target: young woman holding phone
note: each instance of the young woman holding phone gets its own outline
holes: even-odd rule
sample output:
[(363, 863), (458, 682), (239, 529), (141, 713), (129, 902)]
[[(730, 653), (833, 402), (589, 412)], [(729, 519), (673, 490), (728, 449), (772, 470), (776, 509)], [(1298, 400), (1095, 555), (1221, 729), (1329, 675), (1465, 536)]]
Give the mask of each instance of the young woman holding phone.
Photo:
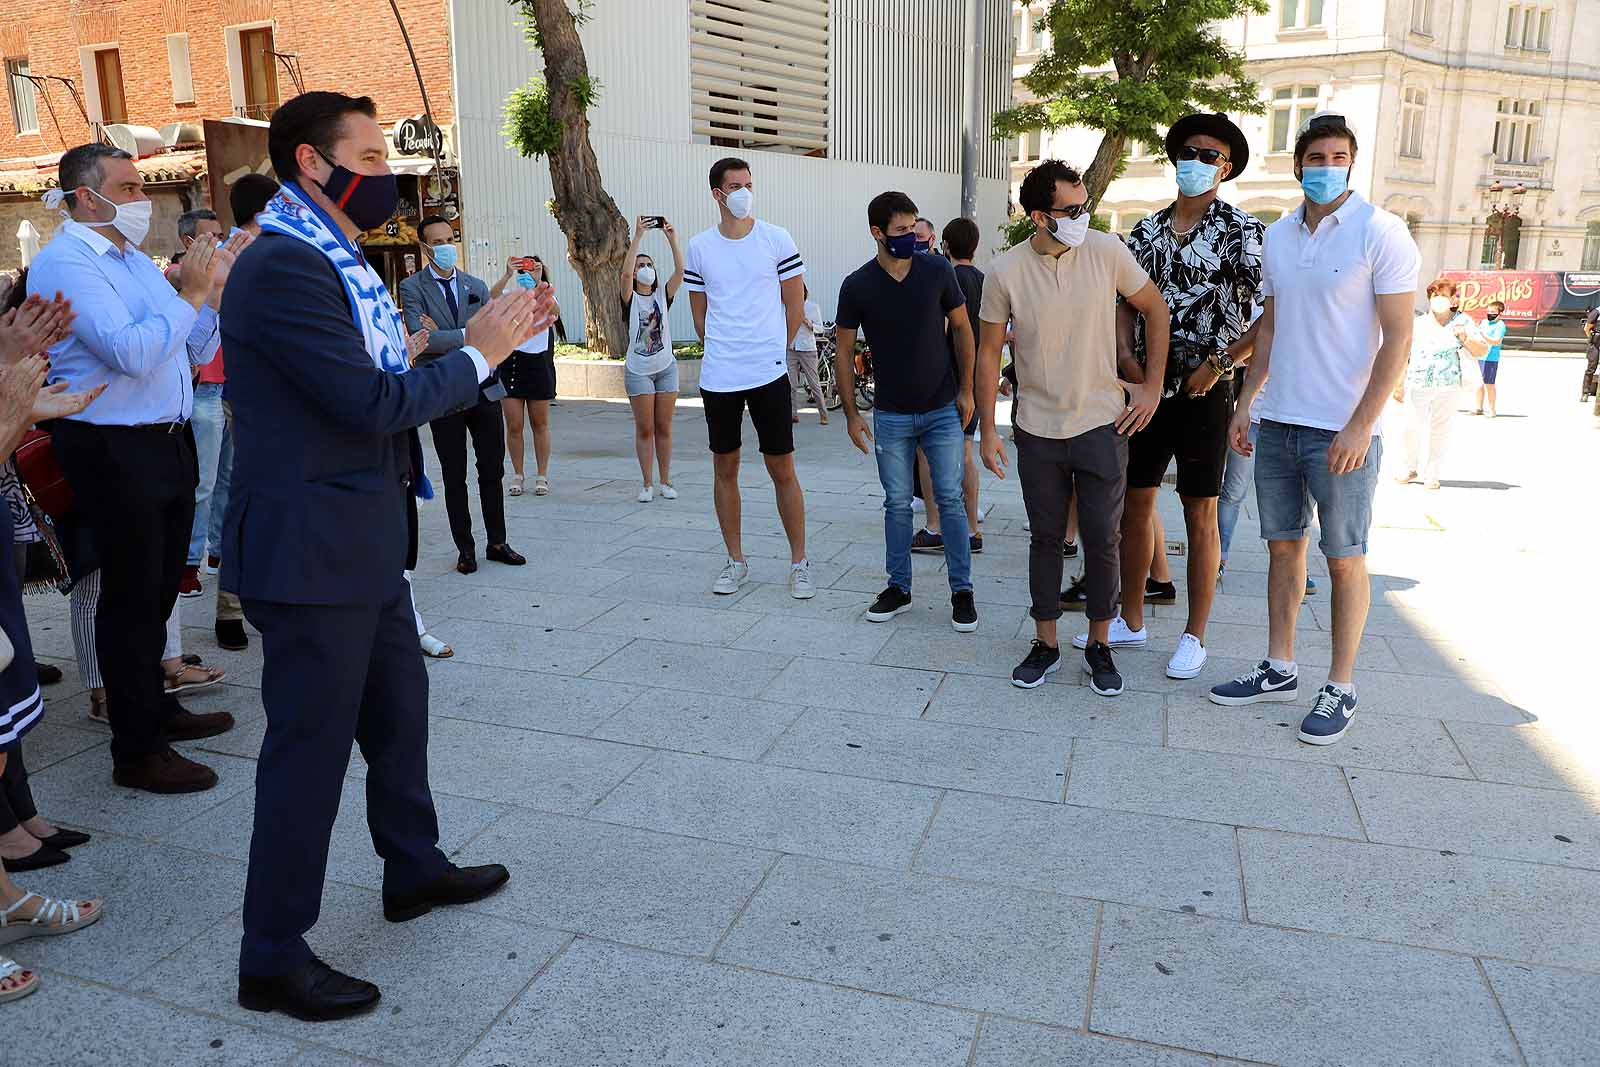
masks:
[[(534, 450), (537, 467), (534, 495), (543, 496), (549, 493), (548, 473), (550, 456), (549, 407), (556, 394), (556, 375), (553, 360), (552, 331), (557, 327), (550, 327), (525, 339), (499, 369), (499, 375), (508, 395), (501, 402), (506, 424), (506, 442), (514, 472), (509, 495), (516, 497), (524, 494), (524, 425), (531, 423)], [(546, 265), (537, 255), (510, 257), (503, 277), (492, 287), (491, 296), (497, 298), (512, 281), (524, 288), (531, 289), (548, 281)]]
[[(634, 418), (636, 452), (642, 475), (642, 487), (636, 499), (641, 503), (651, 503), (657, 491), (652, 482), (653, 468), (659, 468), (660, 496), (668, 501), (678, 496), (670, 481), (672, 419), (679, 390), (678, 373), (667, 314), (684, 277), (683, 261), (673, 226), (662, 216), (640, 216), (621, 270), (620, 298), (628, 320), (628, 345), (623, 378)], [(674, 270), (663, 286), (652, 257), (639, 251), (646, 231), (659, 228), (666, 236), (673, 256)]]

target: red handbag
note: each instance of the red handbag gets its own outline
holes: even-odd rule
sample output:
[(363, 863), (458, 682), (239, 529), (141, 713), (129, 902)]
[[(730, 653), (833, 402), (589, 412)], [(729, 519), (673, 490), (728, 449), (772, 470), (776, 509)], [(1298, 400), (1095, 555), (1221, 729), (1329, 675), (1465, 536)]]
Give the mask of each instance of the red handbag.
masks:
[(75, 495), (62, 470), (54, 450), (50, 432), (34, 428), (26, 433), (14, 453), (15, 465), (20, 478), (32, 494), (40, 509), (53, 519), (58, 519), (73, 511)]

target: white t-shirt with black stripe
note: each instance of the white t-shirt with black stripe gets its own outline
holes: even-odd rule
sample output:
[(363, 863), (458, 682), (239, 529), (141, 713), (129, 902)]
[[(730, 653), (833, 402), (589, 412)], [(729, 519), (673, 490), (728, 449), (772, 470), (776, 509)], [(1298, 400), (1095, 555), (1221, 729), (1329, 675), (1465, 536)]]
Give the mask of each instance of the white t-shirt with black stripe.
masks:
[(688, 244), (683, 285), (690, 291), (706, 293), (705, 350), (699, 387), (716, 392), (736, 392), (765, 386), (787, 373), (788, 329), (779, 283), (802, 274), (805, 268), (791, 235), (783, 228), (758, 219), (746, 237), (730, 240), (716, 226), (695, 235)]

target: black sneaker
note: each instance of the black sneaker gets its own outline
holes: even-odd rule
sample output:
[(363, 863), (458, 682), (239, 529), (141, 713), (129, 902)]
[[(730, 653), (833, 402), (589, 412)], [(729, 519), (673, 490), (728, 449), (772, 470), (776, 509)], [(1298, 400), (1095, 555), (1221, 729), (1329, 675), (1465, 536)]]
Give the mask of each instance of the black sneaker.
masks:
[(1149, 604), (1158, 604), (1171, 605), (1176, 603), (1177, 593), (1175, 582), (1158, 582), (1152, 579), (1147, 579), (1145, 590), (1145, 602)]
[(1255, 667), (1233, 680), (1217, 685), (1210, 690), (1210, 702), (1223, 706), (1243, 706), (1263, 701), (1276, 702), (1295, 702), (1298, 697), (1298, 674), (1283, 674), (1273, 669), (1268, 661), (1263, 660)]
[(911, 605), (911, 594), (891, 584), (881, 592), (866, 612), (866, 620), (873, 622), (886, 622), (909, 610)]
[(1063, 541), (1063, 558), (1074, 558), (1078, 556), (1079, 552), (1079, 546), (1072, 540), (1068, 539)]
[(914, 533), (911, 543), (911, 551), (925, 553), (938, 553), (943, 551), (944, 545), (942, 535), (924, 528)]
[(1340, 740), (1345, 735), (1357, 706), (1357, 696), (1330, 683), (1318, 694), (1313, 709), (1302, 722), (1298, 735), (1300, 741), (1314, 745), (1330, 745)]
[(983, 538), (981, 534), (975, 533), (970, 535), (969, 542), (970, 552), (973, 554), (980, 554), (983, 550)]
[(1090, 676), (1090, 686), (1096, 694), (1104, 696), (1113, 696), (1121, 694), (1123, 690), (1123, 679), (1116, 667), (1111, 649), (1104, 643), (1098, 642), (1088, 646), (1085, 652), (1084, 673)]
[(971, 590), (962, 590), (953, 594), (951, 599), (952, 609), (951, 619), (953, 628), (958, 632), (965, 633), (975, 632), (978, 628), (978, 618)]
[(1059, 648), (1049, 646), (1035, 638), (1026, 658), (1013, 670), (1012, 681), (1014, 686), (1027, 689), (1036, 688), (1044, 682), (1046, 676), (1058, 670), (1060, 666), (1060, 653)]
[(1062, 611), (1084, 611), (1087, 599), (1087, 590), (1082, 576), (1073, 579), (1068, 588), (1060, 594), (1059, 603)]

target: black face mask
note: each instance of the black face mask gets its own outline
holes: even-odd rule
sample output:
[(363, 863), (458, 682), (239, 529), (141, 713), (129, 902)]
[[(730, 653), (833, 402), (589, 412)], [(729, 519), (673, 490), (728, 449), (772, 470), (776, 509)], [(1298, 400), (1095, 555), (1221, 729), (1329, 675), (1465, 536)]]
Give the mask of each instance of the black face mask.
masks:
[(392, 216), (398, 202), (397, 180), (394, 174), (374, 175), (357, 174), (335, 163), (319, 150), (319, 154), (334, 168), (327, 180), (319, 184), (324, 194), (359, 228), (364, 231), (380, 226)]
[(1487, 320), (1492, 322), (1498, 319), (1500, 313), (1494, 312), (1487, 312), (1486, 315)]

